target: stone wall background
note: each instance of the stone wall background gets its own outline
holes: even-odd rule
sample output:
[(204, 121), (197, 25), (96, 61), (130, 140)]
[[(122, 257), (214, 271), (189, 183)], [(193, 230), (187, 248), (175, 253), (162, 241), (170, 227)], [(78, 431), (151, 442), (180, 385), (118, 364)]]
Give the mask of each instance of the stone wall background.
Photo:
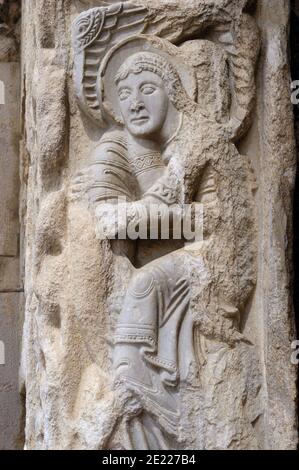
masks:
[[(297, 326), (297, 336), (298, 338), (299, 326), (299, 174), (297, 169), (296, 184), (294, 198), (294, 303)], [(292, 68), (292, 80), (299, 80), (299, 0), (292, 0), (291, 32), (291, 51), (290, 49)], [(299, 105), (294, 105), (295, 131), (297, 146), (297, 166), (299, 161)]]
[(19, 194), (20, 181), (19, 176), (20, 107), (20, 88), (21, 83), (19, 46), (20, 32), (20, 1), (14, 1), (0, 0), (0, 79), (4, 88), (4, 101), (0, 106), (0, 261), (0, 341), (4, 342), (5, 354), (5, 363), (0, 366), (0, 449), (17, 449), (23, 447), (23, 440), (24, 428), (22, 395), (20, 390), (19, 371), (22, 330), (22, 309), (23, 290), (20, 274), (20, 259)]
[[(294, 105), (295, 132), (297, 148), (297, 169), (295, 190), (294, 197), (294, 212), (293, 216), (294, 226), (294, 245), (293, 243), (294, 251), (294, 306), (296, 318), (297, 332), (297, 338), (299, 338), (299, 174), (298, 170), (299, 158), (299, 105)], [(292, 74), (292, 80), (299, 80), (299, 0), (292, 0), (291, 32), (291, 48), (290, 52), (291, 56)], [(297, 386), (299, 391), (299, 370), (298, 373), (298, 379)], [(298, 419), (299, 417), (299, 408), (298, 410)]]

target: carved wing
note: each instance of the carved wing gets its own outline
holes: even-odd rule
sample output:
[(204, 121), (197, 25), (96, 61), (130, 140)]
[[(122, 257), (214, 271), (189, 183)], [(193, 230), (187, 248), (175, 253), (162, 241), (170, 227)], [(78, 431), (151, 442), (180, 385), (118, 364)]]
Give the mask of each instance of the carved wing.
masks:
[(239, 19), (236, 23), (233, 28), (226, 25), (215, 26), (209, 39), (221, 45), (227, 53), (231, 79), (231, 118), (229, 123), (231, 139), (236, 141), (242, 137), (247, 131), (251, 123), (251, 114), (255, 100), (256, 88), (255, 80), (256, 64), (259, 55), (260, 47), (260, 38), (259, 31), (254, 19), (250, 15), (245, 13)]
[(73, 45), (75, 54), (74, 61), (75, 68), (74, 73), (76, 92), (80, 105), (87, 114), (101, 126), (105, 125), (97, 95), (96, 89), (97, 77), (100, 64), (103, 57), (109, 48), (122, 38), (134, 34), (142, 33), (145, 27), (145, 18), (147, 14), (147, 8), (140, 6), (135, 6), (129, 2), (103, 7), (94, 8), (80, 14), (73, 23)]

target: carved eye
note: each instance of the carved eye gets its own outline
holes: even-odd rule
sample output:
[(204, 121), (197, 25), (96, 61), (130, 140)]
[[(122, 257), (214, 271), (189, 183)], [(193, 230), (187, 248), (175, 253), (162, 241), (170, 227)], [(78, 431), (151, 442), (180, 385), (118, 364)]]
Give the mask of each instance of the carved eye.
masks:
[(143, 86), (142, 85), (141, 92), (146, 95), (150, 95), (154, 93), (156, 91), (156, 87), (153, 85), (151, 84), (147, 84)]
[(126, 88), (119, 90), (118, 95), (119, 93), (119, 99), (122, 101), (126, 100), (130, 95), (131, 94), (129, 89), (124, 89)]

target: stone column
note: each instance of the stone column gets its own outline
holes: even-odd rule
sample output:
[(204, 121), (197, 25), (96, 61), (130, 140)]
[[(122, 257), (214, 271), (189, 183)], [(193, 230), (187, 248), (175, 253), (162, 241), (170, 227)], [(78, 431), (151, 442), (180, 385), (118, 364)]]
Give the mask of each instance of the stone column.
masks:
[[(296, 165), (288, 51), (289, 2), (280, 0), (139, 0), (127, 2), (103, 1), (23, 0), (23, 128), (21, 208), (23, 260), (25, 267), (25, 313), (22, 368), (26, 387), (26, 444), (29, 449), (174, 449), (296, 449), (298, 438), (296, 411), (296, 367), (291, 363), (292, 341), (296, 338), (292, 300), (292, 198)], [(204, 205), (204, 242), (188, 243), (184, 240), (115, 240), (116, 196), (127, 196), (125, 207), (131, 224), (149, 223), (147, 208), (159, 200), (170, 211), (177, 204)]]

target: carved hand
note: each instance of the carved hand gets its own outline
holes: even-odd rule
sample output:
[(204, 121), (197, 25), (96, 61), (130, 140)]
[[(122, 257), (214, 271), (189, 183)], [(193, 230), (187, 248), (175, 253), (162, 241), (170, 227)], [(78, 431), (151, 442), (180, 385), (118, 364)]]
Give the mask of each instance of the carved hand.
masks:
[(102, 203), (97, 205), (95, 210), (96, 224), (96, 231), (98, 239), (115, 239), (117, 236), (121, 238), (126, 238), (127, 228), (130, 223), (132, 228), (144, 223), (146, 226), (148, 222), (148, 205), (143, 203), (141, 200), (136, 202), (112, 204), (114, 203)]

